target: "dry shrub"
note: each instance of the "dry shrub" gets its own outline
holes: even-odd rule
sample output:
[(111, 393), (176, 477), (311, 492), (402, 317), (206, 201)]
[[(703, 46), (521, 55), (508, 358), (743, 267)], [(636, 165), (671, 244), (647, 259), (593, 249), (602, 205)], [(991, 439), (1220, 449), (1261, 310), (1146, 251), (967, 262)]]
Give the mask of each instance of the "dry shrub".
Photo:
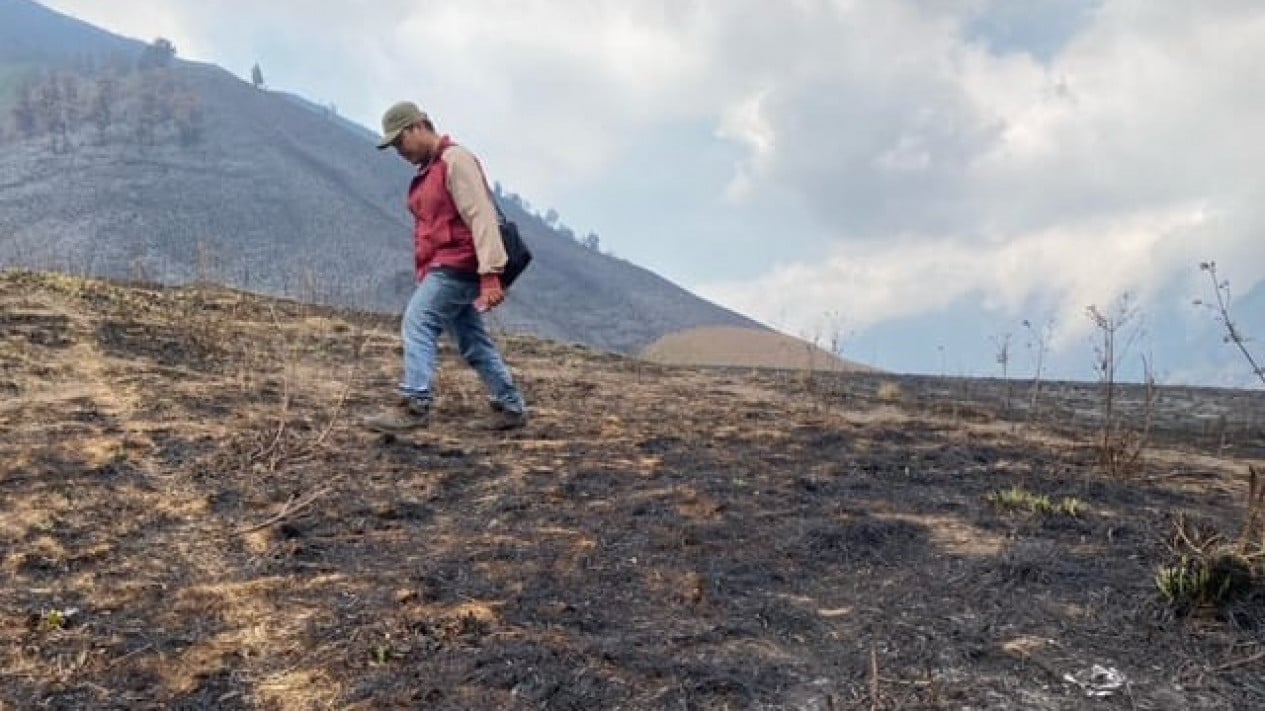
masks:
[(1256, 467), (1249, 467), (1249, 484), (1243, 528), (1236, 540), (1228, 539), (1211, 526), (1197, 524), (1183, 515), (1178, 517), (1173, 540), (1170, 545), (1173, 559), (1157, 571), (1155, 583), (1164, 599), (1182, 615), (1201, 608), (1222, 611), (1229, 605), (1261, 590), (1265, 585), (1265, 533), (1261, 531), (1265, 516), (1265, 485)]
[(894, 404), (902, 402), (904, 398), (904, 394), (900, 385), (893, 381), (884, 381), (879, 385), (876, 395), (879, 400), (885, 403)]
[(1144, 412), (1140, 418), (1130, 418), (1120, 411), (1118, 400), (1119, 396), (1118, 369), (1122, 357), (1140, 334), (1139, 313), (1132, 303), (1131, 294), (1125, 293), (1118, 300), (1112, 310), (1100, 310), (1095, 304), (1086, 308), (1087, 313), (1097, 329), (1100, 340), (1095, 346), (1094, 365), (1102, 391), (1101, 408), (1098, 439), (1099, 461), (1104, 471), (1114, 477), (1129, 477), (1139, 473), (1142, 466), (1142, 456), (1149, 442), (1155, 411), (1158, 392), (1151, 362), (1146, 357), (1142, 358), (1145, 386)]

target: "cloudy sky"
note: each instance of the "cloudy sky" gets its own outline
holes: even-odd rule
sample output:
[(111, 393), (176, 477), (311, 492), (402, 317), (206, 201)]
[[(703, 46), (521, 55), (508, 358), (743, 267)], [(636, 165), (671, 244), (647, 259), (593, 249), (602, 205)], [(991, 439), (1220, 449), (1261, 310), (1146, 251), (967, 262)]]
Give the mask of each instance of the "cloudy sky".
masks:
[(1242, 294), (1265, 276), (1265, 80), (1265, 4), (1257, 0), (505, 0), (251, 0), (46, 0), (48, 6), (138, 39), (168, 36), (184, 58), (215, 62), (244, 77), (258, 60), (270, 85), (302, 94), (370, 127), (396, 98), (414, 98), (447, 130), (482, 155), (497, 179), (539, 208), (554, 207), (576, 232), (597, 231), (605, 247), (713, 299), (797, 336), (834, 328), (861, 335), (895, 321), (925, 319), (965, 306), (998, 319), (1056, 318), (1055, 347), (1085, 336), (1084, 306), (1130, 291), (1145, 304), (1163, 294), (1200, 293), (1198, 262), (1214, 258)]

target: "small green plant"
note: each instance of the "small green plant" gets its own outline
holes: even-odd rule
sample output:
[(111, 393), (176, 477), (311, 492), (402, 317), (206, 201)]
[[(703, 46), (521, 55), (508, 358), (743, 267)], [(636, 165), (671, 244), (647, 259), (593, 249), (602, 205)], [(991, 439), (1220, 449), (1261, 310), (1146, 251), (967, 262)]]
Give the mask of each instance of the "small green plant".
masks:
[(1073, 497), (1067, 497), (1060, 500), (1057, 513), (1074, 518), (1079, 518), (1083, 516), (1088, 507), (1081, 501)]
[(1211, 555), (1180, 556), (1175, 563), (1161, 567), (1156, 575), (1155, 583), (1164, 599), (1175, 608), (1187, 611), (1201, 607), (1219, 607), (1241, 595), (1251, 588), (1253, 577), (1250, 562), (1233, 552), (1222, 551)]
[(1007, 489), (999, 490), (986, 495), (985, 500), (994, 506), (1001, 509), (1019, 511), (1045, 516), (1064, 516), (1074, 518), (1081, 518), (1087, 510), (1085, 503), (1073, 497), (1064, 497), (1056, 502), (1045, 495), (1034, 493), (1019, 487), (1012, 487)]
[(43, 611), (40, 615), (38, 624), (40, 629), (47, 632), (55, 631), (64, 629), (70, 622), (71, 618), (77, 614), (78, 610), (71, 608), (66, 609), (52, 609)]
[(56, 630), (61, 629), (65, 626), (66, 618), (64, 614), (59, 610), (49, 610), (44, 613), (41, 620), (41, 626), (46, 630)]
[(1244, 528), (1237, 540), (1230, 540), (1210, 526), (1195, 524), (1182, 514), (1176, 521), (1174, 537), (1169, 547), (1173, 557), (1171, 562), (1160, 567), (1155, 575), (1155, 584), (1162, 597), (1182, 615), (1200, 607), (1218, 609), (1248, 594), (1257, 586), (1265, 582), (1265, 568), (1260, 567), (1265, 558), (1265, 541), (1254, 541), (1255, 527), (1259, 525), (1262, 501), (1256, 470), (1250, 471), (1250, 484)]

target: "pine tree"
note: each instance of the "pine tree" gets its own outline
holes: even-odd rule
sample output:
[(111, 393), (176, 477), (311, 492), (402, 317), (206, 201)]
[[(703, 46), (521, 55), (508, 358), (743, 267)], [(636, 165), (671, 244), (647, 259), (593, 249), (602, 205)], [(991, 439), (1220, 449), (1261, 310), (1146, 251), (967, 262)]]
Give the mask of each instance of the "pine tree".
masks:
[(22, 138), (30, 139), (38, 135), (40, 126), (39, 119), (39, 109), (36, 94), (36, 88), (33, 80), (27, 79), (20, 84), (17, 90), (16, 99), (12, 111), (15, 127)]
[(68, 149), (67, 126), (61, 89), (61, 84), (55, 75), (49, 75), (40, 87), (37, 97), (37, 109), (40, 122), (50, 137), (50, 149), (56, 154)]
[(97, 129), (99, 143), (105, 143), (109, 129), (113, 123), (118, 99), (119, 87), (117, 78), (111, 73), (107, 72), (100, 75), (96, 82), (96, 91), (86, 117)]
[(153, 145), (155, 141), (155, 134), (159, 116), (158, 104), (159, 100), (154, 86), (148, 83), (143, 83), (140, 87), (133, 127), (134, 136), (137, 144), (142, 147)]
[(200, 143), (203, 136), (205, 123), (199, 99), (197, 95), (191, 93), (179, 97), (175, 106), (175, 123), (180, 144), (187, 147)]

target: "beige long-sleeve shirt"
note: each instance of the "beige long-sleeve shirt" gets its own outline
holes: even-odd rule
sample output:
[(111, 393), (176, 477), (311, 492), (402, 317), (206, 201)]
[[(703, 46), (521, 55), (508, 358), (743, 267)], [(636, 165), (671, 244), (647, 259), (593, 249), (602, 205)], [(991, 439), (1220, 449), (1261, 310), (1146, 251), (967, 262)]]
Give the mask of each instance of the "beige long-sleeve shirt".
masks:
[(452, 145), (442, 153), (441, 158), (446, 165), (446, 186), (462, 218), (471, 231), (478, 262), (478, 274), (499, 273), (503, 271), (508, 260), (500, 234), (496, 210), (480, 165), (472, 152), (459, 145)]

